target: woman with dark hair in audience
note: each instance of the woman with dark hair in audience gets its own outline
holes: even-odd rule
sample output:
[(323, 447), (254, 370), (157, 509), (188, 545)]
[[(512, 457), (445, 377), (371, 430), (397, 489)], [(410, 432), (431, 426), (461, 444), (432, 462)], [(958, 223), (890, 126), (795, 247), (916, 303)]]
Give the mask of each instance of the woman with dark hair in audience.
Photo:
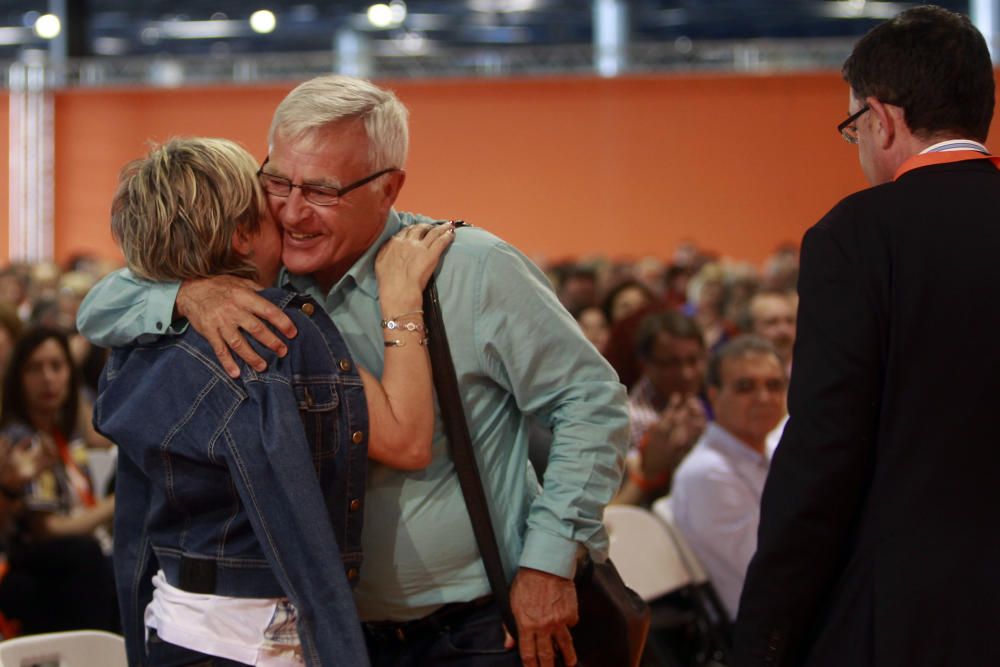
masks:
[(6, 536), (9, 571), (0, 584), (0, 609), (7, 618), (19, 619), (24, 633), (86, 628), (115, 629), (118, 623), (110, 559), (105, 556), (94, 533), (112, 520), (114, 504), (113, 497), (98, 499), (92, 487), (86, 462), (86, 446), (78, 431), (80, 404), (78, 371), (72, 362), (67, 337), (56, 329), (38, 328), (26, 332), (14, 347), (5, 377), (0, 422), (0, 436), (11, 442), (50, 450), (55, 459), (52, 466), (36, 475), (23, 490), (9, 493), (13, 496), (23, 493), (23, 507), (12, 533)]
[(636, 280), (625, 280), (608, 291), (603, 301), (602, 306), (608, 321), (613, 326), (633, 314), (647, 307), (655, 301), (655, 297), (647, 286)]

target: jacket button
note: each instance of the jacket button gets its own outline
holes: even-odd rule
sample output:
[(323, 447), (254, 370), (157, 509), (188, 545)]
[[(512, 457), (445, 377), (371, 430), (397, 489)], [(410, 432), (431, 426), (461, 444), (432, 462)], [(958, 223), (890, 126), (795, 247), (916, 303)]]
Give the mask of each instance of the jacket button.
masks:
[(351, 512), (357, 512), (361, 507), (361, 503), (360, 499), (352, 499), (349, 504), (349, 508)]
[(308, 302), (303, 304), (300, 308), (301, 312), (302, 312), (308, 316), (312, 316), (315, 311), (315, 306), (311, 303)]
[(339, 362), (339, 367), (341, 371), (345, 372), (349, 372), (352, 366), (350, 360), (346, 359), (341, 359)]
[(352, 442), (355, 444), (361, 444), (364, 439), (364, 433), (361, 431), (355, 431), (352, 435)]
[(347, 570), (346, 575), (349, 581), (356, 581), (359, 576), (359, 572), (357, 568), (352, 567)]

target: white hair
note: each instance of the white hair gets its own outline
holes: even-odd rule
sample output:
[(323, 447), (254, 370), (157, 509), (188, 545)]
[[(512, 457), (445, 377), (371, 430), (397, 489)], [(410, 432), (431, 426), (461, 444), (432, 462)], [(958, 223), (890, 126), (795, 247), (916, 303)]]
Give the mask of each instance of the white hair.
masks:
[(407, 109), (391, 91), (380, 88), (369, 81), (343, 75), (329, 75), (314, 78), (299, 85), (288, 94), (276, 109), (269, 132), (268, 141), (272, 146), (277, 135), (290, 139), (296, 139), (341, 121), (359, 119), (363, 121), (369, 144), (369, 157), (371, 169), (404, 168), (408, 147)]

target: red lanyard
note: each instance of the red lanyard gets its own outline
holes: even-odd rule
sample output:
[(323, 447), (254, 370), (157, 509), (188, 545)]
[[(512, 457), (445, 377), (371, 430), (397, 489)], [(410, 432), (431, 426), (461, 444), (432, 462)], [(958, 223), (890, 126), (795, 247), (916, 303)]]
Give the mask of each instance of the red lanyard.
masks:
[(96, 503), (88, 479), (72, 457), (67, 440), (59, 431), (55, 430), (51, 433), (56, 444), (59, 455), (64, 465), (68, 479), (80, 500), (85, 507), (93, 507)]
[(925, 166), (950, 163), (962, 161), (987, 159), (992, 161), (994, 165), (1000, 168), (1000, 158), (974, 150), (957, 150), (953, 151), (943, 151), (919, 154), (909, 158), (899, 167), (894, 176), (895, 181), (907, 172)]

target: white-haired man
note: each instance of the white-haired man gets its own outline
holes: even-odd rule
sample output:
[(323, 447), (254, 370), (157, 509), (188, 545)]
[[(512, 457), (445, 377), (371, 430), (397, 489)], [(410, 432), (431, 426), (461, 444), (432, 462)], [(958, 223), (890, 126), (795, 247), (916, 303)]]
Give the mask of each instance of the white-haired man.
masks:
[[(569, 666), (577, 662), (569, 630), (578, 618), (572, 578), (578, 552), (586, 548), (597, 560), (604, 557), (608, 541), (601, 525), (602, 509), (618, 488), (629, 429), (624, 388), (555, 297), (543, 274), (514, 248), (480, 229), (461, 229), (443, 262), (437, 281), (463, 400), (511, 586), (511, 604), (518, 624), (520, 657), (504, 634), (479, 555), (440, 423), (435, 434), (432, 463), (424, 472), (406, 473), (371, 464), (365, 508), (364, 569), (355, 592), (374, 665), (553, 665), (558, 653)], [(401, 227), (428, 219), (392, 210), (405, 179), (406, 110), (392, 93), (352, 77), (330, 76), (310, 80), (293, 90), (277, 108), (269, 135), (270, 153), (259, 171), (273, 213), (284, 229), (283, 283), (316, 298), (334, 318), (355, 358), (379, 376), (384, 353), (381, 317), (372, 265), (377, 250)], [(209, 339), (226, 368), (236, 370), (227, 347), (259, 369), (264, 364), (241, 334), (241, 328), (280, 354), (284, 344), (259, 318), (268, 321), (289, 337), (295, 333), (282, 313), (253, 294), (254, 286), (234, 278), (151, 287), (121, 273), (94, 290), (81, 310), (80, 329), (94, 341), (119, 345), (145, 333), (161, 333), (170, 326), (174, 308)], [(541, 491), (527, 465), (528, 415), (538, 416), (553, 429), (554, 439)]]

